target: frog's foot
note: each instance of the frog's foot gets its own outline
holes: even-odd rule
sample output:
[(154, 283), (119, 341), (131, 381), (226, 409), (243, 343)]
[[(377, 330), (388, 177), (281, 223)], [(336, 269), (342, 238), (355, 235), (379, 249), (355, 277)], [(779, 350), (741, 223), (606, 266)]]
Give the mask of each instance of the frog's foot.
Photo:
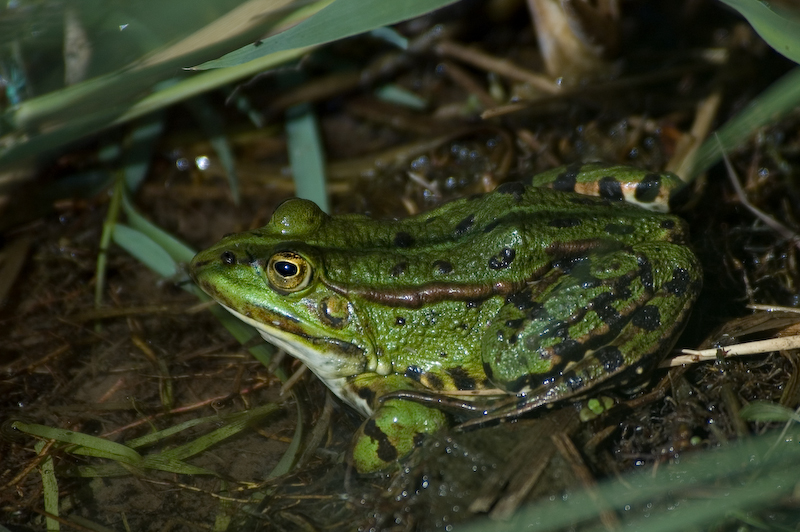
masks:
[(363, 474), (377, 472), (397, 464), (397, 460), (407, 455), (416, 447), (420, 445), (425, 435), (439, 430), (448, 424), (445, 414), (437, 409), (427, 407), (421, 404), (402, 400), (387, 400), (361, 426), (355, 435), (352, 450), (352, 461), (358, 472)]
[[(554, 269), (539, 282), (510, 297), (491, 324), (483, 342), (482, 351), (485, 372), (495, 385), (518, 395), (517, 400), (500, 409), (513, 416), (539, 406), (582, 394), (611, 380), (623, 385), (656, 364), (671, 347), (685, 324), (701, 286), (701, 270), (696, 258), (688, 248), (667, 242), (637, 244), (629, 248), (602, 254), (591, 254)], [(506, 415), (489, 415), (494, 418)]]

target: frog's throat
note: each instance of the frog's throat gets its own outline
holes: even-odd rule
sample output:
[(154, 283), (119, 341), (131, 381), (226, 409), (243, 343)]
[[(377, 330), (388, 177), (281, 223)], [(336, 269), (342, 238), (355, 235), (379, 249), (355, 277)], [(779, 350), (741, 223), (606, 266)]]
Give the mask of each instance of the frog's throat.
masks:
[[(359, 362), (352, 361), (353, 357), (352, 352), (346, 355), (352, 362), (342, 364), (343, 353), (339, 351), (320, 349), (320, 346), (312, 346), (300, 341), (297, 335), (275, 328), (271, 328), (222, 304), (222, 307), (244, 322), (254, 327), (266, 341), (285, 351), (301, 361), (318, 376), (329, 389), (342, 400), (367, 417), (371, 416), (372, 408), (368, 402), (355, 393), (349, 385), (349, 377), (366, 372), (365, 365), (366, 357), (362, 355)], [(336, 344), (326, 343), (331, 346)]]

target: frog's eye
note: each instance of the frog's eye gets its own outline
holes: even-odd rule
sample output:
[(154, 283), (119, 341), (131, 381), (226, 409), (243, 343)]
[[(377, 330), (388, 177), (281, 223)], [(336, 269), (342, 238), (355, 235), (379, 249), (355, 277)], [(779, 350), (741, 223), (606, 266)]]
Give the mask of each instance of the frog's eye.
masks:
[(283, 251), (275, 253), (271, 256), (267, 265), (266, 272), (269, 283), (276, 289), (282, 291), (297, 291), (307, 287), (311, 279), (312, 274), (312, 270), (311, 266), (307, 260), (298, 254), (290, 251)]

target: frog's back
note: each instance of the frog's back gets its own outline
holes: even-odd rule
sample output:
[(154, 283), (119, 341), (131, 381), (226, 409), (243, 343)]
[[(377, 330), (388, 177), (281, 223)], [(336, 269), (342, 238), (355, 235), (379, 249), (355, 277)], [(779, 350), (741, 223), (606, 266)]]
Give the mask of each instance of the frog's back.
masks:
[[(595, 180), (603, 172), (638, 172), (640, 178), (654, 175), (624, 167), (615, 167), (593, 164), (550, 172), (530, 183), (512, 182), (500, 185), (493, 192), (453, 201), (429, 212), (398, 221), (380, 221), (361, 216), (331, 216), (311, 234), (303, 236), (304, 243), (317, 248), (324, 259), (327, 278), (343, 290), (349, 290), (354, 280), (376, 293), (401, 293), (404, 286), (411, 293), (421, 285), (440, 286), (436, 290), (445, 291), (454, 287), (495, 285), (498, 293), (510, 291), (510, 285), (531, 281), (558, 259), (572, 257), (600, 248), (612, 248), (647, 241), (683, 242), (686, 229), (683, 221), (674, 216), (651, 213), (616, 197), (597, 197), (562, 191), (568, 185), (580, 189), (587, 170)], [(575, 173), (582, 178), (578, 181), (569, 177)], [(657, 174), (669, 181), (671, 174)], [(647, 177), (652, 184), (658, 179)], [(488, 294), (475, 294), (478, 299)]]

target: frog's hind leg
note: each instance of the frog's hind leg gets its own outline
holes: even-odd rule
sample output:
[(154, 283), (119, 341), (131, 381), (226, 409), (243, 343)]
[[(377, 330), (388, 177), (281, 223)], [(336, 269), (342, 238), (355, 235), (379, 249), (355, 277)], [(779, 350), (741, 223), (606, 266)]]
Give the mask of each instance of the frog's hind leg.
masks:
[(685, 247), (666, 242), (636, 244), (628, 248), (601, 254), (590, 254), (555, 268), (539, 282), (508, 298), (484, 336), (482, 354), (486, 374), (498, 387), (521, 395), (513, 405), (506, 405), (507, 414), (491, 417), (503, 417), (578, 395), (609, 381), (622, 384), (640, 375), (659, 361), (671, 348), (686, 322), (701, 285), (701, 270), (695, 255)]

